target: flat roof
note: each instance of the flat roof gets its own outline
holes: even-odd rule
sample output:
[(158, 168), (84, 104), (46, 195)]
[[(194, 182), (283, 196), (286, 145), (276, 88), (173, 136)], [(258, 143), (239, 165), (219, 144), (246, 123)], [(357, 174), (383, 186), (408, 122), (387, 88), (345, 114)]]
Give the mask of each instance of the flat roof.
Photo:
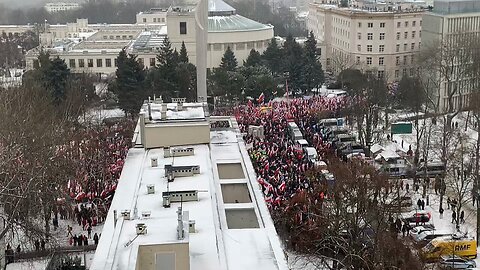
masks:
[[(117, 189), (107, 216), (91, 268), (95, 270), (124, 269), (136, 269), (136, 264), (139, 246), (169, 243), (182, 243), (189, 242), (190, 269), (288, 269), (281, 244), (270, 216), (244, 143), (238, 128), (210, 131), (211, 144), (185, 145), (194, 149), (194, 155), (165, 158), (163, 154), (164, 148), (146, 150), (142, 148), (131, 148), (127, 156)], [(181, 203), (172, 203), (170, 208), (161, 207), (163, 203), (162, 192), (167, 191), (167, 181), (165, 177), (164, 164), (173, 164), (178, 166), (200, 165), (200, 174), (184, 177), (178, 177), (168, 185), (168, 191), (198, 191), (198, 201), (183, 202), (183, 211), (189, 211), (189, 220), (195, 220), (196, 231), (183, 240), (177, 240), (177, 208)], [(252, 201), (247, 203), (223, 203), (222, 185), (244, 183), (247, 187)], [(257, 217), (258, 228), (229, 229), (228, 212), (248, 210)], [(238, 164), (245, 176), (240, 179), (219, 179), (219, 164)], [(150, 211), (150, 217), (125, 220), (120, 217), (114, 227), (114, 209), (119, 213), (124, 210), (130, 210), (132, 216), (140, 216), (143, 211)], [(136, 223), (144, 223), (147, 227), (147, 234), (138, 236), (130, 245), (125, 245), (136, 237)], [(155, 185), (155, 194), (147, 194), (147, 185)], [(158, 158), (158, 167), (151, 167), (151, 158)], [(234, 118), (227, 118), (233, 128), (238, 126)]]

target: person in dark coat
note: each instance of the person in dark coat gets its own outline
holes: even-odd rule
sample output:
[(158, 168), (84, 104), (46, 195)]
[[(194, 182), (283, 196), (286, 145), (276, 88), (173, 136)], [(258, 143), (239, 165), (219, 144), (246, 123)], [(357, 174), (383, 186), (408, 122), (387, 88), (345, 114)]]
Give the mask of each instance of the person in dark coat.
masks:
[(35, 251), (39, 251), (40, 247), (40, 243), (38, 239), (34, 242), (35, 250)]
[(422, 202), (421, 199), (418, 199), (417, 203), (418, 209), (421, 209)]
[(464, 212), (463, 209), (460, 213), (460, 221), (461, 223), (465, 223), (464, 216)]
[(96, 232), (93, 237), (93, 238), (95, 245), (98, 245), (99, 239), (98, 235)]
[(44, 250), (45, 250), (46, 243), (45, 242), (43, 238), (40, 243), (41, 249)]
[(440, 219), (444, 218), (443, 217), (444, 210), (445, 209), (441, 208), (439, 210), (440, 215)]
[(456, 219), (456, 214), (455, 210), (453, 210), (452, 215), (452, 219), (451, 223), (455, 223)]
[(17, 254), (18, 253), (21, 253), (21, 248), (19, 244), (16, 249)]
[(77, 246), (78, 242), (78, 240), (76, 234), (73, 236), (73, 245), (76, 246)]
[(83, 235), (83, 242), (84, 246), (88, 246), (88, 240), (87, 236)]

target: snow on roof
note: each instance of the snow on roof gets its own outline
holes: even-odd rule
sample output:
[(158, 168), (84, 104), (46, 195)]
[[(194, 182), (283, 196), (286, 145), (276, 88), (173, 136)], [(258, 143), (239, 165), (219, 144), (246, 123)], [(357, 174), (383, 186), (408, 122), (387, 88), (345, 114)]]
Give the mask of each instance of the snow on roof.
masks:
[(384, 147), (378, 144), (375, 144), (371, 146), (370, 150), (373, 154), (374, 153), (380, 152), (384, 150)]
[[(116, 192), (110, 208), (91, 268), (92, 270), (125, 269), (138, 269), (137, 262), (138, 250), (141, 245), (156, 245), (168, 243), (189, 243), (189, 251), (190, 269), (287, 269), (284, 253), (257, 181), (256, 176), (245, 146), (238, 129), (210, 131), (211, 144), (183, 146), (194, 148), (194, 155), (165, 158), (163, 154), (163, 148), (146, 150), (142, 148), (133, 148), (129, 150)], [(188, 234), (184, 240), (177, 240), (177, 208), (181, 203), (172, 203), (170, 208), (161, 207), (163, 203), (162, 192), (167, 191), (164, 164), (173, 164), (178, 166), (200, 165), (200, 174), (188, 177), (178, 177), (168, 185), (169, 191), (198, 190), (198, 201), (183, 202), (183, 211), (189, 211), (189, 220), (195, 220), (196, 232)], [(236, 229), (229, 229), (226, 214), (226, 209), (253, 209), (258, 222), (258, 228)], [(244, 183), (248, 188), (252, 202), (248, 203), (224, 203), (222, 183)], [(240, 164), (245, 177), (240, 179), (220, 179), (218, 165), (225, 163)], [(114, 209), (119, 213), (123, 210), (130, 210), (134, 220), (124, 220), (121, 216), (114, 227)], [(138, 236), (130, 245), (126, 246), (128, 242), (136, 237), (136, 223), (144, 223), (147, 227), (147, 234)], [(155, 185), (155, 194), (147, 194), (147, 185)], [(151, 158), (158, 158), (158, 167), (151, 167)], [(139, 218), (144, 211), (150, 211), (150, 218)]]
[[(180, 111), (177, 103), (165, 103), (167, 106), (166, 120), (180, 120), (205, 119), (205, 115), (203, 105), (200, 103), (183, 103), (183, 107)], [(162, 104), (150, 103), (151, 108), (151, 112), (152, 118), (154, 122), (161, 119)], [(141, 109), (141, 113), (148, 115), (148, 109), (147, 104), (144, 104)]]
[(375, 160), (386, 159), (384, 160), (395, 159), (400, 158), (400, 156), (395, 152), (390, 150), (390, 149), (386, 149), (388, 150), (383, 151), (379, 154), (377, 156), (375, 159)]

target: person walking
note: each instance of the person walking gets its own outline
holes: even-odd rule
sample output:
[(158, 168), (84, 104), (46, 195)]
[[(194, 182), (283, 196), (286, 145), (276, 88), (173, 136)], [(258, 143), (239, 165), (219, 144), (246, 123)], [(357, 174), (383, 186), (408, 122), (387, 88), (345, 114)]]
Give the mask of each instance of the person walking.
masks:
[(40, 242), (41, 250), (45, 251), (46, 242), (45, 242), (43, 238)]
[(97, 233), (95, 233), (93, 237), (93, 238), (95, 245), (98, 245), (99, 239), (99, 237)]
[(90, 224), (87, 229), (88, 237), (88, 238), (92, 238), (91, 237), (92, 228)]
[(441, 208), (439, 210), (440, 215), (440, 219), (443, 219), (443, 216), (444, 210), (445, 209)]
[(418, 199), (417, 204), (419, 211), (421, 209), (421, 205), (422, 205), (421, 199)]
[(422, 209), (423, 210), (425, 210), (425, 201), (422, 199), (421, 203)]
[(447, 210), (449, 210), (450, 209), (451, 201), (449, 197), (447, 199)]
[(406, 189), (406, 193), (409, 193), (409, 183), (406, 183), (405, 187)]
[(405, 237), (407, 229), (407, 225), (404, 223), (402, 227), (402, 233), (403, 237)]
[(451, 223), (455, 223), (456, 219), (456, 214), (455, 210), (453, 210), (452, 215), (452, 219)]
[(72, 231), (72, 227), (69, 225), (67, 225), (67, 238), (69, 236), (73, 237)]
[(461, 223), (465, 223), (464, 216), (464, 211), (463, 209), (460, 213), (460, 221)]

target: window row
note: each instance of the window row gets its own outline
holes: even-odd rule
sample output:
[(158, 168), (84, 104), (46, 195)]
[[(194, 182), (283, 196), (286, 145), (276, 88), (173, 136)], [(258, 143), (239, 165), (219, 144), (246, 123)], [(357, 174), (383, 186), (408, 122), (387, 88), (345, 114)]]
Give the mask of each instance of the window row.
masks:
[[(368, 22), (367, 25), (368, 28), (372, 28), (374, 27), (374, 23), (372, 22)], [(380, 22), (379, 25), (380, 28), (385, 28), (385, 22)], [(362, 22), (358, 22), (358, 28), (361, 28), (362, 26)]]
[(225, 51), (229, 46), (231, 50), (243, 50), (248, 49), (246, 50), (257, 49), (262, 49), (268, 47), (270, 40), (264, 40), (266, 41), (249, 42), (245, 42), (235, 43), (225, 44), (219, 43), (209, 44), (207, 47), (208, 51)]
[[(383, 44), (378, 46), (378, 52), (384, 52), (385, 50), (385, 44), (384, 46)], [(373, 45), (367, 45), (367, 52), (373, 52)], [(362, 50), (362, 49), (361, 45), (357, 45), (357, 51), (361, 52)]]
[[(367, 33), (367, 40), (373, 40), (374, 38), (374, 34), (372, 33)], [(379, 39), (381, 40), (385, 40), (385, 33), (379, 33)], [(358, 40), (361, 40), (362, 38), (362, 33), (360, 32), (358, 32), (357, 35)]]
[[(414, 21), (411, 21), (411, 25), (412, 27), (416, 27), (417, 26), (417, 22), (416, 20), (412, 20)], [(409, 21), (404, 21), (403, 23), (404, 27), (409, 27), (410, 25)], [(397, 22), (397, 28), (403, 27), (402, 26), (402, 22)], [(422, 20), (419, 20), (418, 23), (419, 21), (419, 26), (423, 25), (422, 24)]]
[(134, 38), (133, 35), (104, 35), (102, 36), (104, 40), (110, 39), (111, 40), (123, 40), (130, 39), (130, 40)]
[[(396, 39), (399, 40), (400, 40), (401, 36), (401, 32), (396, 32)], [(403, 34), (404, 39), (408, 39), (409, 33), (407, 30), (405, 33), (404, 31), (404, 36)], [(412, 31), (411, 34), (411, 38), (416, 38), (416, 31)], [(420, 39), (421, 35), (421, 31), (418, 32), (418, 36)]]

